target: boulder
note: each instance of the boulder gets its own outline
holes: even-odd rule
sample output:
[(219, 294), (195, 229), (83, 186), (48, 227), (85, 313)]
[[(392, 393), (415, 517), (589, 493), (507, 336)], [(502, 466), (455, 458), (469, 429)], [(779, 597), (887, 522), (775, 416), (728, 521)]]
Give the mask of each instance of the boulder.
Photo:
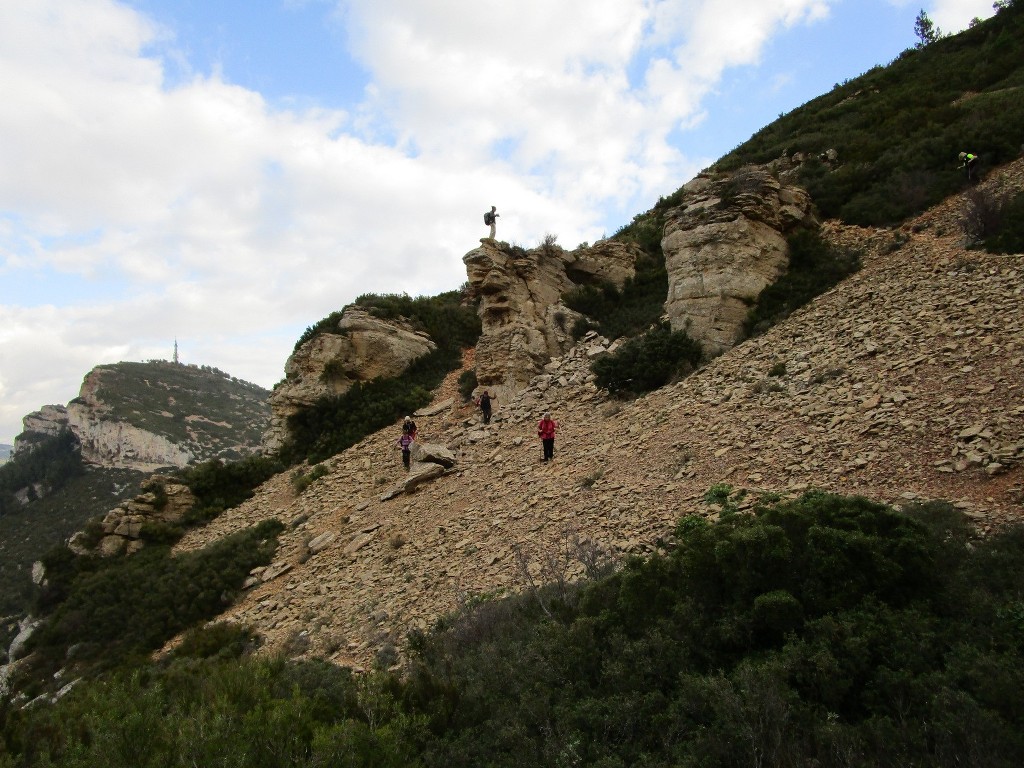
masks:
[(438, 444), (414, 442), (411, 447), (410, 456), (411, 460), (416, 463), (433, 463), (438, 464), (445, 468), (450, 468), (455, 465), (456, 461), (455, 455), (452, 451), (445, 447)]

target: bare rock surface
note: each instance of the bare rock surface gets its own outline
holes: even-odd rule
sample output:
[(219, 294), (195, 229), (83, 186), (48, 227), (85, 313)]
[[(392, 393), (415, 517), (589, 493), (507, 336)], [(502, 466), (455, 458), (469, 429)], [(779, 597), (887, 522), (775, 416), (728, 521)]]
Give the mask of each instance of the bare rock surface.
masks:
[(716, 355), (732, 347), (742, 337), (742, 327), (750, 306), (764, 288), (774, 282), (788, 267), (787, 235), (800, 226), (816, 226), (809, 196), (800, 188), (779, 182), (767, 167), (747, 167), (721, 177), (701, 175), (685, 185), (682, 203), (668, 215), (662, 244), (669, 278), (669, 292), (665, 307), (674, 330), (687, 330), (709, 355)]
[(553, 244), (528, 250), (484, 238), (479, 247), (464, 255), (471, 294), (479, 299), (482, 334), (476, 349), (476, 373), (478, 384), (503, 400), (523, 389), (551, 358), (561, 356), (572, 346), (571, 327), (578, 315), (561, 303), (563, 295), (575, 287), (608, 282), (620, 287), (635, 274), (635, 263), (640, 251), (635, 245), (606, 241), (569, 252)]
[(319, 333), (298, 347), (285, 363), (285, 379), (276, 386), (270, 398), (271, 424), (264, 437), (264, 446), (269, 451), (277, 450), (288, 440), (287, 422), (289, 417), (307, 408), (323, 397), (340, 395), (347, 391), (357, 382), (366, 382), (376, 378), (397, 376), (417, 359), (437, 348), (427, 334), (416, 330), (401, 319), (382, 319), (359, 307), (351, 305), (344, 309), (334, 328), (327, 332)]
[[(483, 425), (471, 405), (418, 419), (421, 439), (447, 446), (457, 457), (455, 468), (412, 492), (381, 500), (381, 490), (405, 476), (394, 442), (401, 429), (398, 423), (325, 462), (331, 472), (295, 497), (287, 472), (268, 481), (253, 498), (185, 537), (178, 549), (191, 549), (274, 516), (286, 524), (276, 559), (291, 568), (259, 580), (224, 617), (250, 625), (265, 637), (268, 651), (282, 650), (300, 634), (309, 641), (305, 653), (366, 669), (384, 648), (403, 648), (408, 631), (429, 626), (472, 596), (522, 590), (526, 577), (549, 577), (552, 562), (571, 580), (586, 572), (586, 552), (613, 557), (656, 550), (682, 514), (716, 515), (703, 496), (715, 484), (792, 497), (812, 487), (899, 504), (946, 499), (970, 515), (981, 531), (1024, 518), (1024, 311), (1024, 255), (999, 256), (964, 248), (957, 222), (962, 201), (954, 197), (898, 230), (859, 229), (826, 222), (823, 233), (836, 242), (865, 246), (864, 269), (760, 337), (741, 343), (686, 379), (628, 404), (610, 401), (594, 385), (588, 361), (608, 348), (608, 341), (592, 335), (544, 364), (514, 397), (498, 401), (491, 424)], [(535, 424), (545, 409), (559, 422), (554, 462), (543, 464)], [(1024, 190), (1024, 160), (993, 173), (985, 185)], [(311, 556), (306, 543), (334, 533), (335, 543)], [(455, 395), (458, 371), (436, 393), (437, 403)]]

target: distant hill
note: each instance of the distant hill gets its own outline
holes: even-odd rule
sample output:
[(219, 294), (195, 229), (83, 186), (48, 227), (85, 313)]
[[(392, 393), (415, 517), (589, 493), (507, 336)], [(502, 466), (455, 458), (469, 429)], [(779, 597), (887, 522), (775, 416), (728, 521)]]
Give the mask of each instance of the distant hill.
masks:
[(79, 396), (65, 406), (48, 406), (25, 417), (25, 430), (16, 440), (16, 450), (69, 428), (81, 445), (83, 459), (89, 464), (149, 471), (168, 466), (180, 467), (210, 458), (237, 459), (257, 451), (269, 420), (268, 391), (211, 367), (177, 364), (161, 360), (142, 363), (128, 362), (98, 366), (85, 376)]
[(3, 446), (4, 465), (0, 468), (0, 616), (25, 610), (31, 589), (30, 566), (44, 551), (62, 543), (92, 517), (104, 514), (120, 502), (137, 494), (142, 481), (155, 469), (179, 467), (215, 458), (231, 461), (258, 452), (263, 432), (269, 421), (268, 390), (210, 367), (151, 361), (97, 366), (85, 376), (79, 396), (65, 406), (47, 406), (25, 417), (25, 430), (17, 438), (13, 453), (10, 446)]
[(13, 446), (5, 444), (0, 444), (0, 464), (6, 462), (10, 457), (13, 450)]

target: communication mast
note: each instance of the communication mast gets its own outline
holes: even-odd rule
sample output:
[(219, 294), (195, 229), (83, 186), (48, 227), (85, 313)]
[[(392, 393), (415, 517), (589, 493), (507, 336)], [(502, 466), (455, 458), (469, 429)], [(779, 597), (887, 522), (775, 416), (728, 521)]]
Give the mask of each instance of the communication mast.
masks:
[(174, 344), (173, 363), (177, 365), (178, 363), (179, 365), (178, 344), (176, 338), (175, 339)]

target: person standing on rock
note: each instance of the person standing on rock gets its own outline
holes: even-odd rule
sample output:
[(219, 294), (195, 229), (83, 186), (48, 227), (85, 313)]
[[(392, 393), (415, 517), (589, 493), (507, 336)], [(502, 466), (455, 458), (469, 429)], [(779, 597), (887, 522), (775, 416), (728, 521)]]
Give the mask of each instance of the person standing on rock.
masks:
[(541, 440), (543, 445), (543, 461), (547, 462), (553, 460), (553, 453), (555, 434), (557, 427), (557, 423), (551, 419), (549, 412), (545, 412), (541, 420), (538, 424), (537, 430), (538, 436)]
[(491, 396), (487, 390), (484, 390), (477, 401), (483, 417), (484, 424), (489, 424), (491, 419), (492, 411), (492, 401), (497, 399)]
[(489, 238), (493, 240), (496, 235), (496, 219), (499, 215), (496, 211), (496, 206), (492, 206), (490, 212), (485, 212), (484, 217), (484, 224), (490, 226)]

